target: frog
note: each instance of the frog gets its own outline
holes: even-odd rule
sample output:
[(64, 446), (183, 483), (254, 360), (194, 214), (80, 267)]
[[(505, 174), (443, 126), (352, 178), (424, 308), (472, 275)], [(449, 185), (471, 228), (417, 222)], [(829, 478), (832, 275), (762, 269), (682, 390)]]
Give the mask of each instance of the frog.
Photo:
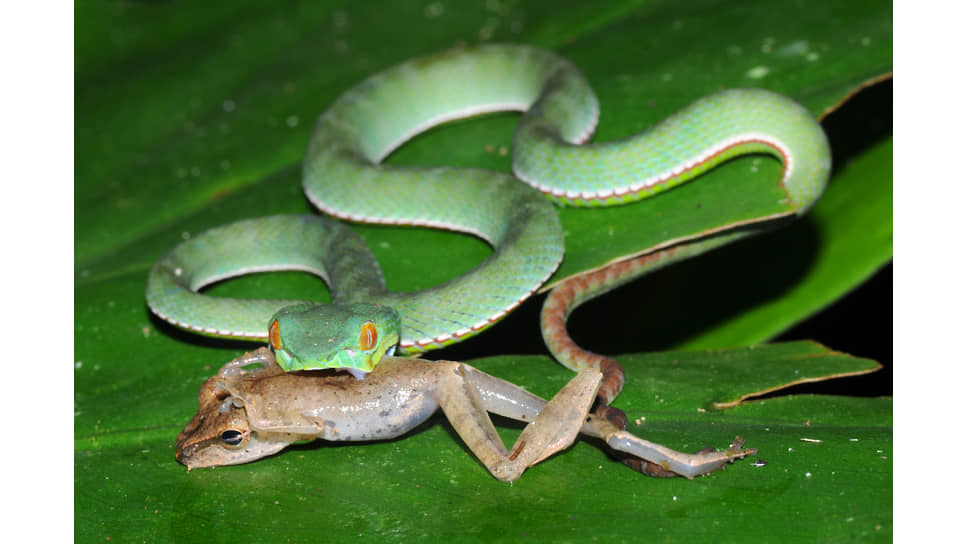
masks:
[[(526, 469), (570, 447), (580, 433), (600, 440), (612, 451), (643, 460), (665, 476), (677, 475), (690, 479), (711, 473), (758, 451), (754, 448), (743, 448), (744, 440), (737, 436), (725, 451), (707, 449), (692, 454), (679, 452), (636, 436), (590, 411), (603, 376), (600, 369), (581, 369), (549, 402), (519, 386), (461, 362), (387, 356), (362, 380), (340, 370), (287, 372), (278, 365), (273, 351), (264, 347), (230, 360), (200, 386), (198, 412), (176, 439), (176, 460), (191, 469), (243, 464), (277, 454), (291, 444), (320, 439), (334, 441), (373, 441), (393, 439), (408, 433), (440, 410), (470, 451), (494, 478), (505, 483), (517, 481)], [(507, 448), (494, 427), (489, 412), (527, 423), (511, 448)]]

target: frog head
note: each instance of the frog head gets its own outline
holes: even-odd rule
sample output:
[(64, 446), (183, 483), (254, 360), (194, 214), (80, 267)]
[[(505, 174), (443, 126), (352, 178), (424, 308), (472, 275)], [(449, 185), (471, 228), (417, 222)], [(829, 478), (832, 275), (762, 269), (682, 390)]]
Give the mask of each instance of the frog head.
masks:
[(259, 433), (252, 431), (246, 415), (245, 408), (234, 402), (227, 392), (217, 388), (217, 383), (221, 378), (217, 375), (208, 379), (201, 388), (199, 394), (199, 410), (191, 421), (177, 437), (175, 455), (177, 460), (190, 469), (246, 463), (278, 452), (293, 442), (293, 437), (277, 433)]
[(269, 321), (269, 340), (279, 365), (286, 371), (324, 369), (330, 368), (347, 370), (360, 380), (371, 371), (384, 355), (392, 355), (400, 339), (401, 319), (398, 313), (390, 306), (366, 303), (329, 305), (309, 303), (301, 303), (282, 308)]

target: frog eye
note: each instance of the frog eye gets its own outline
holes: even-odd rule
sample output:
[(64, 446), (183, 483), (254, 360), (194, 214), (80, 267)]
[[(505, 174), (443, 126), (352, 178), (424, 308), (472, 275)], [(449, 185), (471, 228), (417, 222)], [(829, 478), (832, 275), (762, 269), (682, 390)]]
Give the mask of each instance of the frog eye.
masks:
[(278, 320), (274, 320), (271, 324), (269, 328), (269, 338), (270, 344), (273, 349), (277, 350), (281, 349), (281, 338), (279, 328)]
[(360, 329), (359, 344), (360, 350), (367, 351), (373, 348), (377, 344), (378, 334), (375, 325), (371, 322), (365, 322)]
[(244, 436), (242, 432), (234, 429), (229, 429), (222, 432), (220, 436), (223, 443), (229, 446), (239, 446), (243, 441)]

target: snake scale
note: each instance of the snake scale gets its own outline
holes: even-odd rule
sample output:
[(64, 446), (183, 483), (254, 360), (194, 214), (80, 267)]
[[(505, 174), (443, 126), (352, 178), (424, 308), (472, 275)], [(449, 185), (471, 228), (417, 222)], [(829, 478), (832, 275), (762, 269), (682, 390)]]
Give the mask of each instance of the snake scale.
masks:
[[(180, 327), (211, 336), (265, 340), (277, 348), (286, 342), (278, 324), (290, 308), (315, 312), (318, 306), (292, 300), (235, 300), (198, 293), (205, 285), (237, 275), (274, 270), (303, 270), (320, 276), (329, 286), (335, 307), (346, 307), (351, 315), (374, 307), (395, 309), (399, 317), (399, 336), (388, 349), (373, 340), (384, 332), (382, 321), (359, 330), (359, 348), (415, 353), (440, 348), (485, 330), (534, 293), (556, 269), (564, 253), (563, 233), (554, 205), (605, 206), (632, 202), (679, 185), (738, 155), (769, 154), (783, 163), (781, 185), (800, 216), (822, 195), (831, 166), (827, 137), (810, 113), (789, 98), (761, 89), (726, 90), (701, 99), (641, 133), (619, 141), (586, 144), (598, 122), (599, 104), (587, 80), (572, 63), (550, 51), (523, 45), (488, 45), (449, 51), (403, 63), (371, 76), (343, 94), (321, 115), (312, 134), (304, 162), (303, 183), (308, 200), (329, 216), (351, 221), (448, 229), (478, 236), (495, 248), (492, 254), (475, 268), (444, 284), (416, 292), (388, 292), (377, 262), (361, 239), (343, 223), (330, 217), (311, 215), (273, 216), (245, 220), (208, 231), (179, 244), (150, 271), (146, 295), (149, 307), (159, 317)], [(607, 372), (600, 399), (607, 404), (621, 389), (624, 375), (616, 362), (582, 350), (569, 339), (564, 326), (569, 312), (580, 303), (654, 269), (710, 249), (757, 231), (760, 227), (724, 230), (568, 280), (549, 295), (542, 313), (542, 329), (548, 347), (564, 365), (572, 369), (598, 364)], [(384, 166), (382, 160), (414, 135), (447, 121), (485, 113), (510, 110), (524, 112), (515, 132), (512, 149), (514, 175), (477, 169)], [(342, 350), (355, 357), (356, 329), (331, 334), (352, 336), (353, 347)], [(344, 357), (339, 363), (312, 362), (315, 367), (356, 365)], [(368, 371), (382, 353), (356, 367)], [(318, 340), (297, 349), (313, 349)]]

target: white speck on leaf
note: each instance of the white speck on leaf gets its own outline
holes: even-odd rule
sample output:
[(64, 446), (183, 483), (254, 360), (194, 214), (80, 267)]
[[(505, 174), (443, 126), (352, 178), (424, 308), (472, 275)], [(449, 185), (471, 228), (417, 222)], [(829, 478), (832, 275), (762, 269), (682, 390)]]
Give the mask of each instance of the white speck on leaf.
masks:
[(780, 55), (788, 56), (804, 54), (809, 51), (809, 43), (805, 40), (798, 40), (782, 47), (776, 52)]
[(767, 67), (762, 65), (758, 65), (748, 70), (745, 76), (752, 79), (760, 79), (766, 76), (771, 70)]

